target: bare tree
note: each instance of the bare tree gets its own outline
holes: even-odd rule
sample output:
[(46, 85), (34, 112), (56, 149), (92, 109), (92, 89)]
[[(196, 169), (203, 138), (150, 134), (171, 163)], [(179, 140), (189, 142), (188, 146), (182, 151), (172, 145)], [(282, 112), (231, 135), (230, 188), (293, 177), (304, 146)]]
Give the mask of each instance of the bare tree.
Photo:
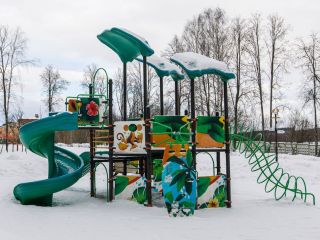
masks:
[[(6, 127), (6, 134), (8, 133), (8, 129), (9, 117), (11, 108), (10, 108), (12, 101), (17, 97), (16, 90), (17, 86), (22, 88), (22, 84), (20, 82), (19, 72), (19, 68), (22, 67), (35, 64), (36, 61), (27, 59), (27, 46), (28, 40), (23, 31), (19, 28), (12, 30), (7, 26), (0, 25), (0, 72), (1, 78), (0, 86), (1, 100), (3, 103), (3, 105), (1, 104), (0, 110), (4, 115)], [(6, 151), (8, 151), (8, 142), (6, 138)]]
[[(191, 51), (193, 50), (187, 48), (183, 38), (179, 38), (176, 34), (173, 39), (168, 43), (168, 45), (165, 50), (161, 52), (161, 56), (165, 58), (170, 61), (170, 58), (173, 54), (187, 51)], [(183, 108), (189, 109), (190, 105), (189, 92), (190, 84), (189, 82), (190, 80), (187, 75), (185, 75), (185, 79), (178, 82), (178, 104), (180, 107), (180, 111), (182, 107)], [(166, 91), (165, 95), (167, 99), (171, 99), (171, 101), (164, 104), (164, 111), (170, 113), (171, 109), (166, 110), (166, 106), (170, 107), (171, 106), (175, 107), (175, 91), (174, 82), (173, 82), (171, 77), (167, 77), (169, 78), (164, 78), (166, 88), (165, 91)], [(188, 28), (188, 23), (185, 28), (184, 32), (186, 32), (186, 28)], [(178, 68), (182, 69), (179, 65)]]
[(52, 66), (48, 65), (40, 76), (43, 86), (43, 92), (46, 96), (47, 97), (43, 101), (47, 107), (48, 111), (49, 112), (50, 112), (54, 111), (54, 107), (59, 104), (61, 100), (60, 96), (58, 95), (62, 93), (62, 91), (67, 89), (67, 85), (71, 84), (70, 83), (69, 81), (62, 79), (58, 70), (54, 70)]
[(265, 93), (263, 89), (263, 80), (262, 75), (263, 71), (262, 67), (263, 47), (262, 42), (264, 31), (263, 31), (261, 14), (253, 14), (249, 21), (248, 31), (247, 38), (246, 50), (249, 55), (249, 61), (248, 65), (251, 76), (252, 81), (254, 81), (258, 90), (253, 92), (255, 92), (255, 96), (259, 102), (261, 114), (261, 124), (263, 135), (263, 140), (265, 143), (265, 126), (264, 109), (264, 105)]
[[(234, 52), (233, 53), (233, 57), (231, 62), (233, 67), (235, 70), (235, 77), (236, 75), (235, 84), (233, 80), (229, 82), (229, 86), (235, 89), (235, 93), (231, 92), (231, 97), (234, 108), (234, 125), (237, 126), (240, 116), (243, 115), (244, 109), (248, 108), (250, 96), (250, 82), (246, 76), (247, 72), (246, 60), (247, 56), (245, 49), (246, 43), (247, 25), (247, 21), (241, 17), (237, 17), (232, 20), (231, 27), (231, 33)], [(240, 110), (242, 104), (243, 110)]]
[[(113, 77), (113, 86), (114, 84), (113, 91), (113, 99), (115, 99), (115, 103), (114, 106), (117, 106), (118, 110), (117, 108), (118, 111), (116, 111), (116, 115), (119, 115), (120, 113), (120, 119), (123, 119), (123, 105), (124, 107), (123, 100), (123, 92), (124, 88), (123, 83), (123, 73), (122, 69), (118, 68), (114, 76)], [(129, 103), (130, 105), (130, 100)]]
[[(181, 38), (175, 36), (161, 56), (168, 57), (177, 52), (182, 52), (189, 51), (201, 54), (208, 57), (216, 59), (220, 61), (229, 62), (231, 58), (232, 51), (229, 33), (228, 18), (224, 10), (218, 7), (205, 9), (203, 12), (189, 20), (185, 26)], [(203, 115), (213, 115), (216, 110), (222, 112), (223, 106), (223, 85), (219, 77), (210, 75), (204, 75), (195, 81), (195, 92), (196, 104), (195, 108), (197, 112)], [(189, 94), (190, 84), (187, 76), (186, 79), (179, 82), (179, 105), (189, 109)]]
[(281, 82), (283, 74), (288, 73), (288, 68), (291, 62), (291, 53), (289, 45), (289, 42), (286, 38), (288, 34), (291, 29), (290, 25), (286, 25), (283, 18), (278, 15), (279, 14), (274, 13), (267, 17), (268, 20), (266, 28), (266, 38), (265, 42), (267, 51), (268, 61), (268, 68), (267, 75), (269, 79), (270, 83), (270, 95), (269, 99), (270, 103), (269, 115), (270, 129), (272, 126), (273, 121), (271, 120), (272, 116), (272, 111), (275, 101), (280, 100), (283, 98)]
[(299, 66), (302, 71), (305, 75), (303, 83), (300, 89), (300, 97), (304, 103), (304, 107), (308, 105), (312, 105), (313, 110), (314, 114), (314, 131), (316, 150), (316, 154), (320, 155), (320, 151), (318, 154), (318, 135), (317, 114), (318, 108), (320, 104), (320, 75), (319, 77), (320, 69), (320, 40), (316, 33), (312, 33), (308, 39), (299, 38), (297, 39), (296, 50), (297, 59), (299, 60)]
[[(97, 65), (95, 63), (91, 63), (93, 64), (87, 66), (84, 70), (83, 80), (81, 80), (81, 87), (89, 93), (89, 84), (92, 84), (94, 79), (95, 74), (98, 69)], [(103, 73), (101, 73), (101, 69), (96, 75), (95, 80), (95, 94), (102, 95), (106, 95), (107, 91), (107, 80), (105, 75), (103, 71)]]
[[(140, 118), (140, 116), (143, 112), (143, 72), (142, 63), (135, 61), (127, 65), (128, 74), (127, 93), (128, 115), (129, 118)], [(159, 80), (154, 70), (149, 66), (147, 68), (147, 85), (148, 99), (148, 103), (151, 109), (152, 114), (158, 114), (159, 110), (159, 93), (157, 92)], [(123, 73), (122, 69), (118, 69), (113, 77), (114, 83), (114, 98), (116, 99), (115, 104), (118, 108), (117, 114), (120, 114), (121, 119), (123, 119), (123, 93), (124, 89), (123, 84)]]

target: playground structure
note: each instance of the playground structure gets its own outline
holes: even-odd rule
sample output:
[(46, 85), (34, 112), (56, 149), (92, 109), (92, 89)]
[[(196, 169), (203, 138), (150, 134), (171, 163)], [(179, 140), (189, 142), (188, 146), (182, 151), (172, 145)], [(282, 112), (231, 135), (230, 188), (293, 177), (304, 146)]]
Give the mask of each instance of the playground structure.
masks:
[[(98, 39), (118, 54), (123, 64), (123, 97), (124, 101), (122, 121), (113, 122), (113, 83), (104, 69), (97, 69), (104, 71), (108, 80), (106, 96), (95, 94), (95, 83), (89, 86), (89, 94), (80, 94), (75, 97), (66, 97), (66, 113), (50, 113), (49, 117), (27, 124), (20, 129), (20, 138), (25, 147), (35, 153), (48, 159), (49, 165), (48, 180), (20, 184), (14, 188), (14, 196), (24, 204), (30, 204), (52, 206), (52, 194), (69, 187), (85, 174), (90, 173), (90, 194), (93, 198), (96, 194), (95, 183), (95, 170), (100, 165), (105, 167), (108, 177), (108, 202), (119, 199), (128, 199), (152, 207), (152, 194), (163, 193), (168, 212), (173, 216), (181, 215), (186, 216), (193, 215), (195, 209), (214, 207), (231, 207), (231, 189), (230, 150), (241, 149), (241, 145), (245, 145), (243, 152), (248, 159), (253, 171), (261, 171), (257, 183), (265, 183), (266, 192), (274, 191), (275, 199), (279, 200), (290, 192), (294, 194), (293, 201), (297, 195), (306, 200), (308, 196), (312, 196), (315, 205), (315, 196), (307, 191), (306, 184), (301, 177), (295, 177), (283, 172), (273, 155), (266, 156), (266, 151), (253, 141), (261, 141), (261, 135), (253, 136), (249, 129), (242, 132), (241, 125), (235, 126), (233, 130), (229, 122), (227, 85), (229, 80), (235, 77), (225, 63), (194, 53), (176, 53), (170, 59), (183, 69), (190, 80), (190, 112), (186, 111), (184, 115), (180, 115), (180, 108), (177, 103), (178, 95), (178, 81), (185, 78), (178, 67), (155, 55), (153, 50), (145, 39), (124, 29), (113, 28), (98, 35)], [(194, 80), (204, 74), (214, 74), (220, 77), (224, 87), (224, 116), (196, 116)], [(143, 63), (143, 93), (144, 99), (143, 118), (127, 119), (126, 95), (127, 77), (127, 63), (136, 59)], [(90, 152), (84, 152), (79, 156), (54, 145), (54, 132), (59, 131), (75, 130), (78, 129), (90, 131)], [(147, 94), (147, 64), (154, 68), (160, 79), (160, 115), (151, 117)], [(175, 97), (176, 101), (175, 116), (163, 116), (163, 80), (164, 76), (171, 76), (175, 82)], [(197, 169), (197, 153), (209, 153), (214, 165), (212, 154), (216, 153), (216, 172), (211, 176), (198, 176)], [(226, 164), (225, 175), (221, 170), (221, 153), (225, 154)], [(108, 144), (107, 148), (98, 144)], [(105, 151), (98, 151), (100, 147)], [(302, 183), (302, 188), (297, 186)], [(108, 163), (108, 169), (104, 163)], [(101, 133), (98, 137), (97, 132)]]

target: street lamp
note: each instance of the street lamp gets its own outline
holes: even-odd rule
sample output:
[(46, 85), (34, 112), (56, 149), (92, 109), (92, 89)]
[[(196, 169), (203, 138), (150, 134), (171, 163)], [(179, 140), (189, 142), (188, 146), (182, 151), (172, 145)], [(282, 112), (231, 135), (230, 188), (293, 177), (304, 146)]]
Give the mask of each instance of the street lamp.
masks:
[(279, 109), (273, 109), (272, 111), (274, 115), (275, 116), (271, 118), (274, 119), (275, 119), (275, 144), (276, 158), (277, 163), (278, 161), (278, 153), (277, 138), (277, 119), (281, 117), (279, 117), (277, 116), (279, 112)]

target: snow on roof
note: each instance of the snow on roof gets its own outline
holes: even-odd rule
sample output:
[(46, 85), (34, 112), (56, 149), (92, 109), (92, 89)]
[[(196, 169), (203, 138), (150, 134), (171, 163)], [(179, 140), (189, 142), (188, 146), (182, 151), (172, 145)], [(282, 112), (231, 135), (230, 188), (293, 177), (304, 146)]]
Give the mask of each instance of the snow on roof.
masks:
[[(171, 75), (174, 81), (178, 81), (182, 79), (184, 79), (184, 75), (181, 72), (179, 68), (175, 65), (170, 63), (163, 58), (159, 57), (155, 55), (151, 55), (153, 56), (147, 57), (147, 64), (154, 68), (158, 76), (161, 77), (167, 76)], [(143, 58), (141, 55), (137, 57), (136, 60), (140, 62), (143, 62)]]
[(226, 63), (192, 52), (186, 52), (182, 53), (176, 53), (169, 59), (182, 67), (186, 72), (190, 78), (200, 77), (204, 74), (214, 74), (220, 76), (222, 81), (227, 81), (232, 78), (235, 78), (235, 75), (231, 72)]
[(18, 120), (37, 120), (40, 118), (32, 117), (24, 117), (20, 119)]
[(121, 31), (125, 33), (130, 36), (135, 38), (141, 42), (145, 45), (149, 47), (151, 50), (151, 47), (146, 39), (137, 34), (134, 33), (124, 28), (112, 28), (114, 29), (118, 29), (116, 30)]

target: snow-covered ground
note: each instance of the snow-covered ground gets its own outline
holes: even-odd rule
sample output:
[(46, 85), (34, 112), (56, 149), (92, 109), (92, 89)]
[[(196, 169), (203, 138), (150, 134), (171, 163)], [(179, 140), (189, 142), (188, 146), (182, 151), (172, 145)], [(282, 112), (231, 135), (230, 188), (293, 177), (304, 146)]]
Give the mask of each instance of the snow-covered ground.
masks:
[[(90, 198), (89, 193), (89, 179), (88, 175), (79, 180), (75, 185), (61, 192), (54, 194), (54, 207), (23, 206), (13, 197), (13, 188), (19, 183), (38, 180), (47, 179), (47, 160), (29, 152), (10, 152), (1, 152), (0, 157), (0, 240), (30, 239), (35, 240), (43, 239), (50, 240), (111, 239), (216, 239), (226, 239), (230, 240), (243, 239), (300, 239), (320, 239), (320, 158), (298, 155), (299, 156), (280, 155), (279, 161), (282, 168), (287, 172), (305, 179), (309, 192), (314, 193), (316, 197), (316, 207), (312, 203), (312, 198), (308, 198), (306, 203), (299, 199), (292, 202), (292, 196), (278, 201), (274, 200), (274, 193), (265, 193), (263, 184), (257, 184), (256, 180), (259, 173), (252, 173), (246, 159), (235, 152), (231, 158), (232, 194), (232, 208), (205, 209), (196, 211), (195, 216), (187, 218), (170, 218), (165, 208), (157, 207), (147, 208), (136, 203), (124, 200), (120, 200), (110, 203), (106, 202), (106, 192), (107, 180), (102, 168), (98, 168), (97, 198)], [(198, 165), (199, 175), (211, 175), (212, 171), (211, 160), (205, 155), (198, 155)], [(87, 149), (80, 147), (67, 147), (65, 148), (79, 154)]]

